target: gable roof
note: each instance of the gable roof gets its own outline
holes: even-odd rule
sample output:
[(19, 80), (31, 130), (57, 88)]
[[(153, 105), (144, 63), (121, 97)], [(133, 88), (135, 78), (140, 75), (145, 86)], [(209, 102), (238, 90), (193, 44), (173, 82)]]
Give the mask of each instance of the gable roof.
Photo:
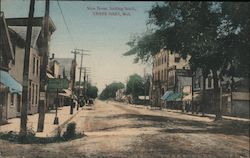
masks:
[[(26, 41), (27, 27), (28, 26), (9, 26), (9, 28), (15, 32), (25, 41)], [(32, 32), (31, 43), (31, 47), (35, 48), (36, 46), (37, 40), (41, 31), (41, 27), (34, 26), (36, 27), (32, 27)]]
[[(7, 21), (8, 26), (27, 26), (28, 24), (28, 18), (26, 17), (22, 17), (24, 18), (6, 18), (6, 23)], [(34, 17), (32, 21), (33, 25), (31, 26), (34, 26), (43, 27), (44, 19), (44, 17)], [(49, 30), (52, 32), (54, 32), (56, 29), (55, 25), (50, 17), (49, 18)]]
[(8, 59), (14, 59), (14, 56), (12, 44), (10, 38), (9, 32), (8, 29), (4, 16), (3, 12), (0, 12), (0, 21), (1, 33), (4, 33), (0, 36), (1, 40), (2, 42), (3, 40), (3, 44), (8, 53), (5, 54)]

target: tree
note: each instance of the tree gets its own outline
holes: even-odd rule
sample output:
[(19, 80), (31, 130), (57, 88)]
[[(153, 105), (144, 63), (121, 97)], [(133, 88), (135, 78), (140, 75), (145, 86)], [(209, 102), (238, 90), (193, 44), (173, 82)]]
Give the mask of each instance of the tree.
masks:
[(116, 91), (119, 89), (121, 89), (125, 87), (123, 83), (119, 82), (114, 82), (106, 86), (104, 90), (102, 91), (99, 97), (101, 100), (106, 100), (110, 98), (115, 98), (116, 96)]
[(88, 98), (96, 98), (98, 94), (98, 88), (95, 86), (91, 85), (91, 83), (87, 83), (87, 90), (86, 94)]
[(126, 88), (126, 94), (132, 94), (133, 99), (134, 98), (138, 98), (139, 95), (144, 95), (145, 91), (145, 86), (143, 78), (137, 74), (132, 74), (134, 75), (129, 76), (129, 80), (127, 81)]
[[(214, 83), (214, 103), (217, 108), (216, 119), (221, 118), (221, 112), (219, 108), (219, 87), (218, 82), (224, 74), (235, 75), (237, 71), (240, 74), (248, 74), (245, 76), (249, 76), (249, 61), (243, 56), (249, 56), (249, 14), (249, 3), (245, 4), (241, 3), (213, 2), (166, 2), (163, 4), (153, 6), (149, 13), (149, 19), (148, 23), (157, 26), (150, 35), (145, 35), (139, 38), (131, 40), (128, 44), (131, 46), (131, 50), (125, 53), (124, 55), (136, 55), (136, 59), (146, 61), (153, 55), (163, 48), (170, 50), (172, 52), (180, 54), (184, 59), (189, 55), (191, 56), (190, 63), (191, 68), (194, 72), (197, 68), (201, 68), (203, 76), (206, 77), (208, 73), (212, 72)], [(244, 51), (240, 51), (243, 47)], [(242, 14), (243, 18), (240, 17)]]

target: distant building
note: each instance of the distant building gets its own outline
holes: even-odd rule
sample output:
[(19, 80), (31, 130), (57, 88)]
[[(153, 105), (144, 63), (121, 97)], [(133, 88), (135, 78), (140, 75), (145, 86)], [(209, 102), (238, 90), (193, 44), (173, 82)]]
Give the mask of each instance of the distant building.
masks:
[(70, 80), (70, 72), (72, 61), (74, 59), (70, 58), (55, 58), (56, 61), (58, 61), (62, 68), (61, 70), (63, 75), (64, 74), (67, 79)]
[(121, 88), (123, 89), (118, 89), (116, 92), (116, 96), (115, 100), (118, 101), (120, 101), (124, 98), (125, 94), (125, 88)]

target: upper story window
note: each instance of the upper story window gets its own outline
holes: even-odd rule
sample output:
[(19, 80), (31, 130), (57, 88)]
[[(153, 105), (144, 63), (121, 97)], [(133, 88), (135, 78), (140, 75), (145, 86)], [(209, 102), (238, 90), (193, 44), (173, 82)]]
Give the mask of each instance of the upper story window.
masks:
[(179, 63), (180, 61), (180, 57), (175, 57), (175, 59), (174, 59), (176, 63)]
[(37, 73), (37, 77), (39, 74), (39, 60), (37, 59), (36, 65), (37, 71), (36, 69)]
[(33, 66), (32, 66), (33, 68), (32, 71), (34, 75), (36, 68), (35, 70), (36, 63), (36, 59), (37, 58), (33, 57)]

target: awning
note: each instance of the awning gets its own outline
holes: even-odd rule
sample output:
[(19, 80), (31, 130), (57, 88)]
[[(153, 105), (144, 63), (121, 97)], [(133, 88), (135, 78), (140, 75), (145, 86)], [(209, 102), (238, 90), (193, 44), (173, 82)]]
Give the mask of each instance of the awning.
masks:
[(191, 101), (192, 99), (192, 93), (188, 93), (190, 94), (184, 96), (182, 100), (183, 101)]
[(174, 93), (170, 95), (165, 99), (168, 101), (182, 101), (183, 93)]
[(9, 87), (10, 92), (13, 93), (20, 93), (21, 95), (22, 91), (22, 85), (15, 80), (10, 74), (4, 71), (0, 70), (0, 83), (4, 84), (5, 86)]
[(50, 75), (52, 74), (46, 73), (47, 77), (50, 78), (54, 78), (54, 76)]
[(166, 100), (169, 95), (173, 94), (173, 91), (166, 91), (162, 97), (161, 98), (162, 100)]
[(68, 89), (64, 89), (62, 90), (66, 93), (59, 93), (57, 94), (63, 96), (67, 97), (71, 97), (72, 93), (72, 91)]

